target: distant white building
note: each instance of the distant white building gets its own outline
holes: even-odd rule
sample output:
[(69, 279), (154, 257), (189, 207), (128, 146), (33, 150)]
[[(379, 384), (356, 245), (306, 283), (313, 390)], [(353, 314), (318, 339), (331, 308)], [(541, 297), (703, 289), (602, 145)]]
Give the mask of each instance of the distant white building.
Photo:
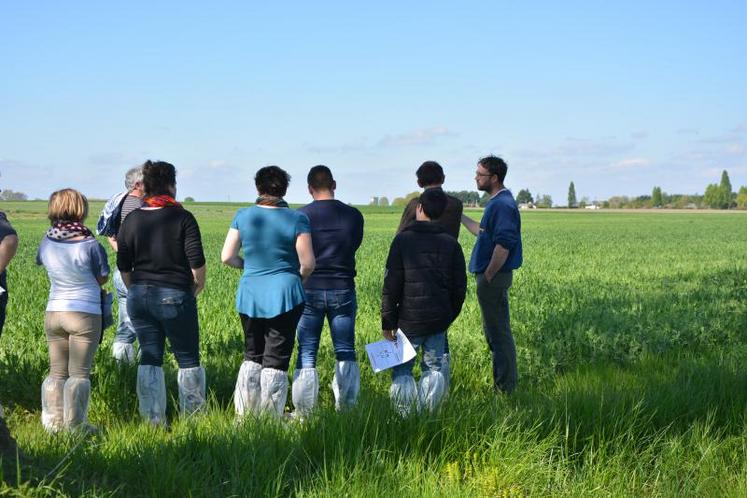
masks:
[(592, 204), (585, 206), (585, 209), (590, 210), (599, 210), (600, 208), (601, 207), (597, 204)]
[(521, 210), (532, 209), (536, 209), (536, 206), (532, 203), (520, 203), (517, 207)]

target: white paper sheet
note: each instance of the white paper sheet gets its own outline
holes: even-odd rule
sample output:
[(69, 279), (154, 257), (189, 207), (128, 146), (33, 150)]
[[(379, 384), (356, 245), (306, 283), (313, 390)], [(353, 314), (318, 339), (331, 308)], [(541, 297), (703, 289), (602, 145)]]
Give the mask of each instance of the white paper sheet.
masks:
[(396, 334), (396, 341), (383, 340), (372, 343), (365, 346), (370, 362), (375, 373), (385, 370), (404, 363), (411, 360), (416, 356), (416, 351), (404, 334), (399, 329)]

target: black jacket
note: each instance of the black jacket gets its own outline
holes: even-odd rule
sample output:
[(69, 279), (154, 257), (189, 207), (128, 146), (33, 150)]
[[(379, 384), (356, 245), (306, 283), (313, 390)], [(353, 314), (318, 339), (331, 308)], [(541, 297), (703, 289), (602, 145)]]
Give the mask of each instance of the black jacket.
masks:
[(407, 226), (393, 240), (387, 261), (382, 296), (382, 330), (391, 330), (399, 328), (409, 337), (424, 336), (446, 331), (460, 313), (466, 294), (466, 276), (464, 255), (458, 242), (444, 231), (442, 227), (433, 222), (416, 221)]
[[(444, 212), (436, 223), (443, 227), (446, 233), (458, 240), (461, 224), (461, 218), (463, 211), (463, 203), (457, 198), (447, 194), (448, 203)], [(408, 203), (402, 215), (397, 233), (402, 232), (406, 226), (416, 221), (416, 209), (419, 202), (419, 197), (416, 197)], [(442, 191), (442, 187), (431, 187)]]

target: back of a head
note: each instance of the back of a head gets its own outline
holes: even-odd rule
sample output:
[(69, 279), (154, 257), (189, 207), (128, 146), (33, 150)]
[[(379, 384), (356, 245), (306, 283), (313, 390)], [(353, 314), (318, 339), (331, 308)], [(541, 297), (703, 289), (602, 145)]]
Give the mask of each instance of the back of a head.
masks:
[(480, 165), (491, 173), (496, 175), (501, 183), (503, 183), (505, 179), (507, 172), (507, 165), (503, 159), (494, 155), (490, 155), (480, 159), (477, 163)]
[(137, 183), (143, 183), (143, 166), (138, 166), (128, 170), (125, 176), (125, 186), (128, 192), (134, 190)]
[(308, 186), (317, 191), (328, 190), (332, 190), (334, 186), (334, 179), (331, 170), (326, 166), (322, 165), (318, 165), (311, 168), (307, 176)]
[(78, 191), (70, 188), (66, 188), (53, 192), (49, 198), (48, 207), (48, 219), (53, 222), (58, 221), (81, 222), (87, 217), (88, 211), (88, 202), (86, 197)]
[(436, 220), (440, 218), (446, 209), (448, 203), (448, 199), (445, 193), (439, 189), (429, 189), (422, 193), (419, 198), (419, 203), (421, 206), (425, 215), (432, 220)]
[(275, 165), (260, 168), (255, 175), (255, 185), (259, 195), (266, 195), (276, 197), (284, 197), (286, 193), (291, 177), (286, 171)]
[(172, 164), (161, 161), (153, 161), (147, 160), (142, 167), (143, 182), (145, 195), (149, 197), (160, 195), (171, 195), (172, 188), (176, 185), (176, 169)]
[(445, 177), (443, 170), (440, 164), (434, 161), (426, 161), (420, 166), (416, 172), (419, 187), (423, 187), (437, 185), (441, 185), (444, 183)]

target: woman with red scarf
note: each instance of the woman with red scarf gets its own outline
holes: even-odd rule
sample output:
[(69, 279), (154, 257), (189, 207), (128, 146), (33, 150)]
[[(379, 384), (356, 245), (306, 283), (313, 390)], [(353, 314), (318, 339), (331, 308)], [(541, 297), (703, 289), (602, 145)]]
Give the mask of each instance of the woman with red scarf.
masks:
[(166, 424), (166, 394), (164, 374), (162, 367), (165, 344), (167, 338), (179, 366), (178, 381), (180, 411), (184, 414), (191, 414), (201, 409), (205, 402), (205, 370), (200, 364), (199, 345), (199, 328), (196, 297), (204, 288), (206, 269), (199, 227), (193, 215), (176, 201), (176, 170), (170, 163), (147, 161), (143, 166), (143, 182), (145, 193), (145, 206), (129, 214), (123, 223), (118, 234), (117, 266), (128, 289), (128, 311), (140, 344), (141, 354), (137, 377), (137, 390), (140, 412), (144, 419), (155, 425)]

